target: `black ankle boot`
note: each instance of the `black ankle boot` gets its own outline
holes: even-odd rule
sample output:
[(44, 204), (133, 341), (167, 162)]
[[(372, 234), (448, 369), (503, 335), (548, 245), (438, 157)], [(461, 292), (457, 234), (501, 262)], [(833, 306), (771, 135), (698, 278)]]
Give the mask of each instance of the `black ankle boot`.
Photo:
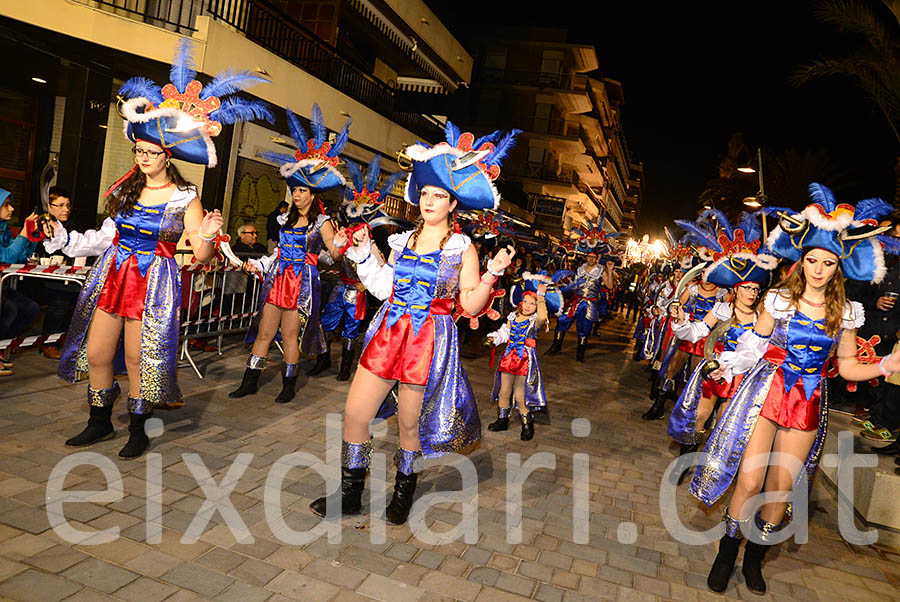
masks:
[(330, 496), (317, 499), (310, 504), (311, 511), (321, 517), (326, 517), (328, 498), (337, 498), (333, 504), (340, 507), (340, 514), (344, 516), (357, 515), (361, 512), (362, 504), (361, 500), (363, 491), (367, 467), (353, 468), (342, 467), (341, 489)]
[[(130, 423), (128, 428), (129, 432), (129, 438), (125, 445), (119, 452), (119, 456), (126, 459), (138, 457), (144, 453), (149, 445), (150, 440), (145, 431), (145, 421), (152, 416), (152, 413), (144, 414), (137, 414), (129, 412)], [(129, 398), (129, 403), (131, 403), (133, 398)]]
[(651, 380), (651, 385), (649, 394), (649, 398), (654, 401), (658, 398), (659, 394), (659, 380), (658, 375), (653, 375), (651, 372), (650, 382)]
[(294, 399), (295, 395), (295, 387), (297, 379), (297, 364), (285, 364), (282, 373), (282, 390), (276, 398), (275, 403), (287, 403)]
[[(687, 454), (693, 453), (697, 451), (699, 447), (699, 444), (682, 444), (680, 447), (680, 451), (679, 456), (683, 456)], [(691, 474), (692, 470), (690, 469), (685, 469), (679, 476), (677, 482), (678, 486), (682, 485), (686, 478)]]
[(111, 419), (111, 415), (114, 404), (120, 393), (118, 383), (114, 381), (113, 386), (107, 389), (93, 389), (88, 386), (88, 397), (90, 412), (88, 424), (82, 432), (66, 441), (65, 446), (84, 446), (100, 441), (111, 439), (116, 435)]
[(584, 357), (587, 344), (587, 337), (579, 337), (578, 344), (576, 352), (576, 360), (583, 363), (585, 361), (585, 357)]
[(528, 441), (532, 439), (534, 435), (534, 418), (532, 413), (528, 411), (524, 416), (520, 416), (522, 424), (522, 427), (520, 435), (520, 439), (524, 441)]
[(546, 353), (546, 355), (554, 355), (560, 353), (562, 346), (563, 340), (565, 336), (565, 332), (557, 331), (554, 334), (554, 340), (551, 346)]
[(386, 510), (385, 517), (387, 522), (393, 525), (402, 525), (407, 521), (409, 513), (413, 503), (413, 497), (417, 483), (417, 473), (406, 475), (398, 470), (396, 474), (394, 492), (391, 500)]
[(642, 419), (647, 420), (657, 420), (662, 418), (665, 413), (665, 402), (661, 396), (657, 396), (651, 408), (641, 416)]
[(745, 583), (748, 589), (755, 594), (762, 595), (766, 593), (766, 583), (761, 572), (761, 564), (766, 553), (768, 546), (761, 544), (757, 544), (748, 540), (746, 546), (743, 560), (742, 573), (745, 579)]
[(354, 349), (351, 346), (349, 349), (345, 348), (342, 350), (341, 363), (337, 379), (339, 381), (348, 381), (350, 378), (350, 374), (355, 357)]
[(707, 583), (710, 589), (717, 593), (721, 593), (726, 590), (733, 570), (741, 541), (741, 539), (725, 535), (720, 539), (718, 553), (711, 568), (707, 579)]
[(229, 398), (240, 398), (257, 393), (258, 389), (258, 382), (262, 372), (262, 369), (255, 369), (247, 366), (243, 375), (242, 381), (238, 389), (229, 393)]
[(305, 373), (309, 376), (315, 376), (331, 368), (330, 350), (324, 353), (318, 354), (314, 366)]
[(511, 405), (506, 407), (498, 407), (498, 419), (487, 426), (488, 430), (496, 432), (509, 430), (509, 416), (511, 409)]

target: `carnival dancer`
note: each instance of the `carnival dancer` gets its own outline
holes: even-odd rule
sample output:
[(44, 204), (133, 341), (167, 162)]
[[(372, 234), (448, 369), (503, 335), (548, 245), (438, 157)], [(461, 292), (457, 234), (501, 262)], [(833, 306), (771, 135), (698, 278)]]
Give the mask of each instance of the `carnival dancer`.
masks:
[[(372, 447), (368, 424), (375, 418), (398, 414), (399, 444), (395, 457), (396, 473), (394, 492), (385, 517), (392, 524), (404, 524), (411, 509), (421, 458), (465, 450), (481, 438), (481, 427), (472, 389), (460, 364), (458, 335), (451, 315), (455, 301), (470, 315), (476, 315), (491, 297), (493, 281), (507, 268), (515, 252), (512, 248), (500, 250), (488, 265), (488, 272), (480, 277), (477, 254), (468, 237), (455, 232), (455, 210), (496, 208), (500, 197), (492, 183), (520, 130), (501, 135), (500, 131), (477, 140), (448, 121), (446, 128), (447, 141), (430, 148), (420, 143), (409, 147), (398, 157), (411, 172), (406, 182), (405, 199), (420, 208), (421, 217), (415, 229), (388, 238), (392, 251), (387, 263), (382, 265), (370, 254), (371, 244), (366, 228), (353, 233), (354, 246), (345, 256), (357, 262), (357, 273), (369, 292), (385, 302), (368, 327), (363, 351), (345, 404), (341, 491), (314, 501), (310, 507), (316, 515), (357, 514), (361, 509), (361, 497)], [(382, 403), (395, 383), (400, 383), (397, 401)], [(339, 232), (337, 245), (344, 246), (346, 234)]]
[(689, 293), (686, 288), (678, 295), (678, 284), (684, 276), (685, 271), (681, 266), (680, 260), (672, 259), (663, 266), (663, 273), (671, 274), (659, 289), (653, 302), (652, 310), (655, 315), (650, 334), (645, 342), (644, 351), (645, 356), (650, 360), (650, 372), (651, 388), (649, 396), (655, 403), (641, 417), (645, 419), (659, 419), (654, 416), (659, 413), (661, 408), (656, 402), (659, 397), (660, 373), (660, 367), (667, 353), (674, 353), (675, 341), (671, 326), (671, 321), (669, 316), (670, 306), (675, 303), (680, 304), (686, 300)]
[[(711, 239), (704, 230), (697, 233), (700, 254), (711, 263), (704, 271), (703, 280), (734, 292), (729, 303), (721, 300), (701, 319), (690, 320), (682, 307), (676, 309), (673, 330), (677, 338), (695, 345), (701, 341), (705, 343), (711, 331), (716, 332), (714, 352), (716, 357), (733, 353), (739, 337), (755, 325), (757, 318), (756, 304), (761, 290), (768, 286), (772, 270), (778, 265), (778, 258), (768, 253), (759, 253), (761, 242), (761, 231), (756, 217), (750, 214), (743, 214), (737, 228), (733, 228), (723, 214), (718, 217), (719, 231), (717, 237)], [(697, 451), (706, 423), (718, 401), (722, 402), (719, 412), (723, 413), (743, 375), (738, 374), (730, 381), (707, 378), (708, 373), (718, 365), (715, 357), (705, 357), (705, 350), (701, 348), (701, 358), (671, 413), (668, 428), (669, 435), (681, 444), (681, 455)], [(712, 330), (725, 321), (724, 332)], [(679, 476), (679, 485), (686, 476), (685, 472)]]
[[(547, 402), (535, 346), (539, 333), (548, 323), (547, 288), (553, 282), (549, 277), (539, 274), (533, 275), (526, 272), (523, 276), (526, 286), (514, 288), (510, 295), (516, 310), (509, 314), (506, 323), (499, 329), (486, 335), (486, 343), (495, 346), (508, 344), (498, 364), (490, 401), (498, 404), (498, 419), (487, 426), (490, 431), (508, 431), (511, 408), (511, 398), (515, 400), (522, 424), (520, 436), (521, 440), (532, 440), (534, 433), (534, 421), (531, 412), (547, 410)], [(557, 299), (556, 309), (562, 308)]]
[(274, 120), (266, 103), (226, 96), (267, 79), (245, 72), (224, 71), (204, 87), (198, 82), (191, 61), (191, 42), (183, 39), (170, 72), (171, 82), (162, 88), (142, 76), (126, 81), (118, 93), (127, 138), (132, 141), (135, 166), (106, 192), (108, 217), (99, 231), (67, 232), (59, 222), (53, 222), (54, 237), (44, 244), (50, 253), (60, 250), (71, 257), (101, 255), (88, 274), (77, 303), (61, 356), (58, 375), (73, 383), (77, 372), (89, 372), (88, 400), (91, 414), (86, 428), (65, 444), (78, 447), (115, 436), (110, 414), (121, 390), (113, 375), (121, 359), (119, 342), (124, 330), (124, 361), (129, 377), (128, 411), (130, 418), (128, 442), (118, 454), (125, 459), (141, 455), (150, 443), (143, 426), (154, 410), (179, 407), (184, 404), (176, 380), (177, 353), (181, 299), (181, 271), (174, 258), (176, 244), (183, 236), (189, 241), (196, 259), (204, 263), (215, 255), (214, 243), (223, 221), (217, 210), (205, 215), (196, 188), (182, 177), (172, 159), (214, 167), (217, 161), (213, 139), (226, 124), (250, 117)]
[[(366, 289), (357, 276), (355, 263), (346, 259), (341, 262), (340, 283), (333, 288), (322, 314), (322, 325), (325, 332), (326, 345), (329, 345), (339, 325), (343, 322), (341, 334), (341, 361), (337, 381), (349, 381), (354, 359), (354, 348), (366, 310)], [(370, 163), (365, 178), (357, 165), (348, 159), (345, 163), (352, 180), (352, 186), (347, 186), (341, 214), (349, 225), (345, 232), (349, 238), (358, 229), (367, 227), (370, 231), (375, 228), (409, 223), (389, 216), (379, 207), (383, 199), (394, 187), (403, 172), (392, 175), (379, 189), (380, 165), (380, 156), (376, 154)], [(318, 356), (315, 366), (307, 374), (314, 377), (331, 367), (330, 349)], [(344, 252), (350, 247), (346, 246), (339, 251)]]
[[(857, 359), (856, 331), (864, 322), (862, 305), (845, 299), (844, 278), (879, 282), (885, 274), (882, 245), (874, 236), (878, 218), (891, 212), (891, 205), (878, 199), (862, 200), (857, 206), (837, 204), (830, 190), (818, 184), (810, 184), (811, 203), (799, 215), (790, 210), (769, 209), (780, 216), (780, 226), (773, 231), (766, 243), (775, 254), (798, 263), (778, 288), (768, 292), (756, 326), (742, 335), (732, 356), (719, 358), (723, 365), (710, 376), (729, 380), (736, 373), (746, 374), (706, 445), (707, 461), (697, 468), (689, 491), (709, 506), (717, 501), (737, 476), (736, 485), (724, 514), (725, 531), (708, 577), (708, 586), (717, 593), (726, 590), (742, 537), (748, 536), (742, 570), (748, 589), (760, 594), (767, 590), (760, 566), (773, 536), (786, 523), (790, 492), (815, 473), (827, 429), (828, 408), (824, 372), (826, 361), (836, 350), (839, 374), (848, 381), (862, 381), (900, 371), (900, 353), (891, 354), (876, 365), (861, 364)], [(774, 450), (797, 460), (750, 468), (745, 461)], [(748, 500), (764, 489), (771, 496), (756, 515)], [(754, 521), (757, 528), (746, 531)]]
[(291, 209), (277, 218), (281, 228), (278, 248), (269, 257), (248, 260), (244, 266), (248, 272), (260, 274), (263, 280), (259, 297), (260, 310), (251, 323), (245, 340), (253, 345), (241, 383), (228, 397), (240, 398), (257, 392), (259, 378), (266, 366), (269, 349), (280, 329), (283, 347), (282, 390), (275, 399), (276, 403), (289, 403), (294, 397), (300, 355), (319, 355), (328, 352), (320, 320), (320, 282), (317, 263), (324, 246), (334, 259), (340, 256), (339, 250), (333, 245), (334, 229), (316, 193), (345, 185), (345, 180), (337, 169), (341, 153), (348, 141), (350, 120), (342, 127), (333, 145), (328, 140), (323, 116), (318, 104), (314, 104), (310, 120), (313, 137), (309, 137), (293, 111), (287, 110), (288, 127), (298, 149), (293, 155), (265, 152), (259, 156), (280, 164), (279, 173), (286, 179), (291, 195)]

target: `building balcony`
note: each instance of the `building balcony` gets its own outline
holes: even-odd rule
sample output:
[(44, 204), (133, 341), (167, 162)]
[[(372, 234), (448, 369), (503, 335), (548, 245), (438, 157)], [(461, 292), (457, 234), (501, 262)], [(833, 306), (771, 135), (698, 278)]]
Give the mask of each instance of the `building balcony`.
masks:
[(567, 112), (576, 113), (585, 113), (591, 110), (591, 101), (585, 86), (585, 79), (568, 72), (558, 73), (524, 70), (483, 68), (480, 77), (482, 83), (509, 86), (521, 86), (532, 87), (547, 91), (553, 91), (558, 95)]

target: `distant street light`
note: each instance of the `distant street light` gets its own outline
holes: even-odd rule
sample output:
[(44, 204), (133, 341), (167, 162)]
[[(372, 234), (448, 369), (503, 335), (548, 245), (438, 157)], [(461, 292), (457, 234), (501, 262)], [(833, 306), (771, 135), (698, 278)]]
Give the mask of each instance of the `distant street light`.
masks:
[[(757, 150), (758, 167), (758, 171), (750, 167), (738, 168), (742, 173), (753, 173), (755, 170), (758, 175), (758, 183), (759, 189), (755, 196), (751, 196), (743, 198), (743, 204), (748, 207), (755, 209), (759, 209), (765, 206), (767, 199), (764, 188), (763, 169), (761, 150), (759, 146)], [(767, 226), (765, 213), (761, 217), (763, 233), (762, 241), (765, 242), (767, 235)]]
[(741, 167), (737, 168), (737, 170), (743, 173), (755, 173), (756, 171), (757, 170), (752, 167), (748, 166), (743, 166), (745, 167)]

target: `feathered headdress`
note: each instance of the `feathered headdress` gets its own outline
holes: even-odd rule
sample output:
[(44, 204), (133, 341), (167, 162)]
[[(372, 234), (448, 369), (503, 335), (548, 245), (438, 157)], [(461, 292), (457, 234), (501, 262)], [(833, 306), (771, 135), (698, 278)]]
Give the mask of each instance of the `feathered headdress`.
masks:
[(344, 161), (352, 183), (345, 188), (345, 200), (342, 207), (343, 213), (350, 224), (367, 224), (372, 228), (389, 225), (405, 226), (408, 222), (391, 217), (380, 208), (384, 199), (397, 183), (402, 174), (398, 172), (390, 176), (379, 189), (378, 185), (380, 177), (380, 156), (375, 155), (371, 161), (365, 175), (356, 163), (350, 160)]
[(709, 266), (704, 270), (704, 280), (725, 288), (729, 288), (745, 282), (755, 282), (764, 287), (768, 285), (772, 271), (778, 265), (778, 258), (765, 252), (759, 253), (762, 244), (760, 227), (755, 215), (747, 213), (741, 215), (737, 228), (733, 228), (726, 216), (718, 210), (706, 210), (696, 221), (684, 220), (675, 220), (676, 224), (687, 231), (685, 238), (691, 241), (701, 259), (708, 262)]
[(274, 118), (269, 106), (261, 101), (244, 99), (233, 94), (259, 83), (269, 83), (268, 79), (246, 71), (227, 70), (220, 73), (204, 87), (196, 78), (197, 72), (191, 58), (193, 44), (189, 38), (182, 38), (170, 71), (170, 82), (162, 87), (144, 77), (135, 77), (125, 82), (118, 92), (120, 113), (125, 120), (125, 135), (132, 141), (144, 140), (162, 147), (169, 156), (192, 163), (214, 167), (218, 161), (212, 139), (221, 132), (223, 124), (260, 119), (273, 122)]
[[(623, 235), (616, 232), (608, 233), (603, 230), (601, 226), (602, 222), (595, 224), (591, 221), (587, 219), (587, 228), (583, 229), (578, 227), (573, 227), (570, 231), (569, 238), (575, 242), (577, 252), (586, 254), (591, 253), (597, 254), (598, 257), (611, 255), (613, 250), (613, 240)], [(610, 259), (615, 260), (612, 256)]]
[(421, 142), (408, 147), (397, 156), (402, 168), (410, 172), (405, 191), (405, 200), (411, 204), (418, 205), (421, 189), (425, 186), (434, 186), (447, 191), (456, 199), (460, 210), (496, 209), (499, 204), (500, 196), (493, 183), (500, 174), (500, 164), (508, 155), (521, 131), (516, 128), (507, 133), (497, 131), (476, 140), (473, 134), (460, 132), (459, 128), (448, 120), (445, 129), (446, 141), (431, 147)]
[(877, 198), (860, 201), (856, 206), (837, 203), (831, 190), (824, 185), (813, 183), (808, 186), (812, 203), (798, 213), (790, 209), (768, 208), (765, 213), (779, 216), (779, 226), (772, 231), (766, 243), (772, 252), (791, 261), (798, 261), (806, 249), (819, 248), (832, 252), (840, 258), (843, 275), (849, 279), (879, 283), (886, 273), (883, 255), (886, 242), (888, 252), (894, 252), (897, 247), (888, 241), (888, 237), (878, 237), (887, 227), (878, 227), (878, 220), (892, 212), (893, 208), (889, 203)]
[(314, 102), (310, 119), (311, 136), (309, 136), (296, 114), (287, 108), (286, 112), (289, 130), (298, 149), (292, 155), (267, 151), (258, 153), (259, 156), (280, 164), (279, 173), (287, 180), (289, 188), (304, 187), (318, 191), (331, 189), (346, 185), (346, 181), (337, 168), (340, 161), (340, 154), (344, 149), (349, 139), (349, 128), (353, 120), (349, 119), (338, 133), (333, 144), (329, 142), (327, 129), (324, 124), (324, 117), (318, 104)]

